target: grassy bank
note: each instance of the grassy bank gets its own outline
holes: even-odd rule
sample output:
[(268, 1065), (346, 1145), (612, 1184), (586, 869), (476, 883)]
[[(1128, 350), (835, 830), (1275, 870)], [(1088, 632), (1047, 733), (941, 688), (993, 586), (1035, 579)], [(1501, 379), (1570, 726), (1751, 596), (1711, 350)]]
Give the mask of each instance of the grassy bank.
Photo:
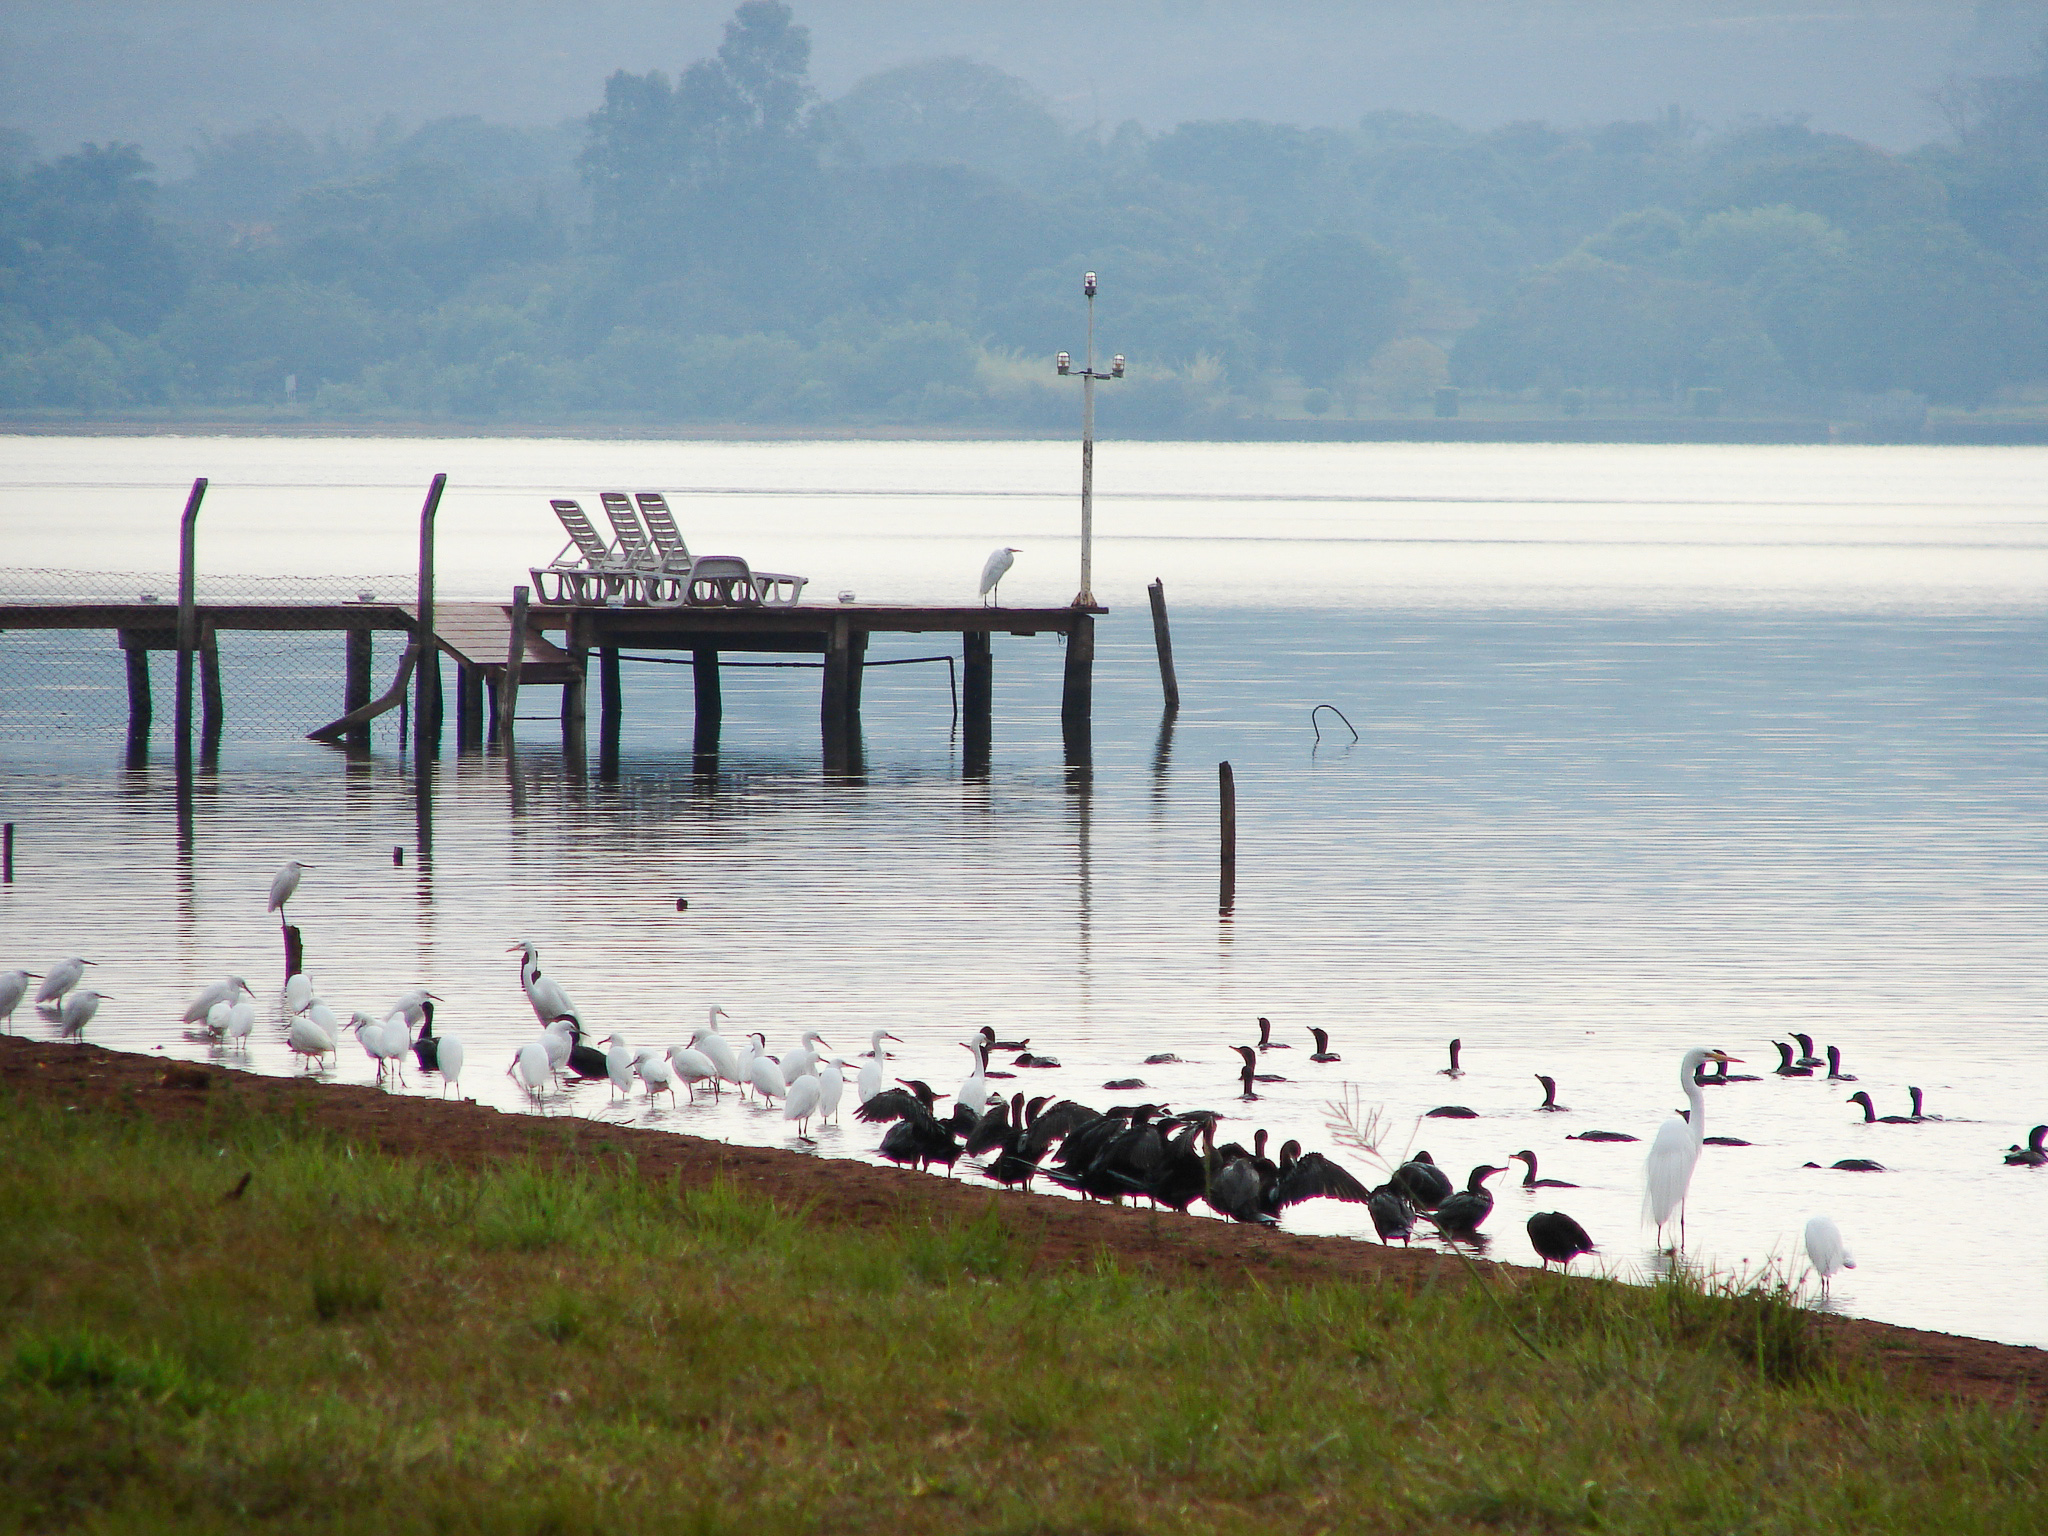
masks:
[(513, 1163), (476, 1171), (362, 1151), (286, 1117), (215, 1116), (175, 1126), (0, 1095), (0, 1530), (687, 1531), (2026, 1531), (2048, 1528), (2048, 1439), (2034, 1413), (1951, 1407), (1905, 1395), (1831, 1360), (1807, 1316), (1767, 1293), (1721, 1294), (1685, 1285), (1646, 1290), (1503, 1271), (1492, 1288), (1403, 1281), (1281, 1289), (1043, 1267), (998, 1214), (865, 1231), (816, 1223), (721, 1185), (682, 1191), (617, 1171), (578, 1174)]

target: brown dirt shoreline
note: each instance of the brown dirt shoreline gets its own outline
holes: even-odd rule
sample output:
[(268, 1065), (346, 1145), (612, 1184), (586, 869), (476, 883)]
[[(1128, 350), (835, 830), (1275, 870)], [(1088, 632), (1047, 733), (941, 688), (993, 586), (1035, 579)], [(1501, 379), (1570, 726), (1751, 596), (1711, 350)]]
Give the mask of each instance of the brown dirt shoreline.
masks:
[[(1353, 1240), (1257, 1229), (996, 1189), (986, 1184), (768, 1148), (739, 1147), (674, 1133), (503, 1113), (487, 1106), (390, 1095), (373, 1088), (269, 1077), (95, 1047), (0, 1036), (0, 1091), (95, 1113), (189, 1123), (215, 1115), (280, 1115), (392, 1155), (478, 1166), (523, 1156), (562, 1167), (614, 1167), (624, 1153), (645, 1178), (701, 1187), (720, 1177), (819, 1222), (872, 1229), (912, 1219), (975, 1218), (994, 1206), (1034, 1252), (1038, 1269), (1093, 1265), (1105, 1251), (1124, 1267), (1165, 1280), (1195, 1278), (1277, 1286), (1340, 1280), (1394, 1281), (1408, 1285), (1465, 1283), (1458, 1261), (1433, 1250), (1396, 1250)], [(1841, 1354), (1874, 1366), (1903, 1390), (1992, 1405), (2048, 1407), (2048, 1351), (1864, 1320), (1829, 1317), (1823, 1324)], [(180, 1080), (204, 1073), (206, 1088), (167, 1084), (169, 1070)]]

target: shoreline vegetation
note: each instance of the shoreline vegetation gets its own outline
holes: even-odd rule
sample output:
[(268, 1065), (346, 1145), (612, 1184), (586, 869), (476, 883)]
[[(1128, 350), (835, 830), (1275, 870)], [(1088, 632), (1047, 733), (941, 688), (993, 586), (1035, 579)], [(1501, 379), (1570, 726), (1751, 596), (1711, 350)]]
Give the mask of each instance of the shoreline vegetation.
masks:
[[(1486, 418), (1355, 420), (1254, 420), (1189, 435), (1180, 431), (1097, 433), (1097, 441), (1356, 443), (1439, 443), (1665, 445), (1727, 445), (2048, 446), (2048, 422), (1957, 420), (1898, 426), (1855, 420), (1683, 418), (1671, 417), (1566, 420)], [(769, 422), (650, 424), (606, 420), (515, 423), (484, 420), (349, 421), (258, 416), (0, 416), (0, 436), (198, 436), (362, 439), (383, 438), (698, 441), (1064, 441), (1073, 434), (1047, 428), (898, 423), (809, 425)]]
[(1688, 1277), (1642, 1286), (1122, 1211), (788, 1152), (243, 1073), (9, 1036), (0, 1052), (0, 1531), (1007, 1531), (2035, 1531), (2048, 1524), (2048, 1353), (1825, 1316), (1770, 1281)]

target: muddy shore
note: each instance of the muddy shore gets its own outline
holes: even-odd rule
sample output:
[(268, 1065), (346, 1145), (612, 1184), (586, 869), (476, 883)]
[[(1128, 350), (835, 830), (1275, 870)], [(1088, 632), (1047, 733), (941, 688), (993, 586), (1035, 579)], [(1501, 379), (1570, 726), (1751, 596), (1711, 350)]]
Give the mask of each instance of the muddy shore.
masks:
[[(1411, 1286), (1468, 1283), (1460, 1261), (1431, 1249), (1401, 1250), (1343, 1238), (1302, 1235), (996, 1189), (969, 1173), (953, 1179), (776, 1149), (739, 1147), (674, 1133), (513, 1114), (470, 1103), (395, 1096), (368, 1087), (276, 1078), (135, 1054), (0, 1036), (0, 1091), (91, 1113), (190, 1123), (214, 1116), (283, 1116), (392, 1155), (477, 1165), (525, 1157), (559, 1166), (614, 1166), (627, 1157), (642, 1177), (700, 1187), (721, 1178), (821, 1223), (873, 1228), (918, 1219), (975, 1218), (994, 1207), (1033, 1253), (1036, 1268), (1091, 1265), (1105, 1252), (1125, 1267), (1166, 1280), (1193, 1278), (1278, 1286), (1327, 1281), (1389, 1281)], [(2048, 1351), (1832, 1316), (1823, 1325), (1842, 1356), (1872, 1363), (1903, 1390), (1989, 1403), (2048, 1406)]]

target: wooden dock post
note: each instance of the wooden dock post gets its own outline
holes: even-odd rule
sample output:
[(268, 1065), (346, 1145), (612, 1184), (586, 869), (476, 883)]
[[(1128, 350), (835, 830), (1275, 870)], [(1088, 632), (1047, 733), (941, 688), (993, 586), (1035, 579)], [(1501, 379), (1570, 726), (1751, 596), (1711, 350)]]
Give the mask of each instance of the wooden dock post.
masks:
[(122, 629), (118, 634), (118, 640), (125, 653), (129, 712), (127, 734), (127, 746), (130, 754), (146, 750), (153, 720), (153, 703), (146, 633)]
[(589, 649), (587, 631), (572, 614), (568, 622), (567, 648), (573, 668), (573, 676), (562, 686), (561, 719), (565, 746), (572, 738), (580, 754), (586, 742), (586, 680)]
[(1236, 800), (1233, 767), (1228, 761), (1219, 762), (1219, 826), (1220, 860), (1219, 915), (1229, 916), (1234, 908), (1236, 866)]
[(508, 637), (507, 661), (498, 699), (498, 711), (493, 730), (494, 739), (509, 745), (513, 741), (521, 670), (524, 658), (530, 587), (521, 585), (514, 588)]
[(700, 759), (715, 758), (718, 752), (722, 720), (722, 699), (720, 665), (720, 654), (716, 649), (700, 648), (692, 651), (692, 668), (694, 695), (693, 755)]
[(1067, 760), (1070, 765), (1086, 765), (1092, 754), (1092, 669), (1094, 657), (1094, 618), (1090, 613), (1076, 612), (1068, 636), (1061, 710), (1062, 730)]
[(208, 482), (203, 476), (194, 480), (181, 518), (180, 544), (179, 603), (177, 626), (178, 655), (174, 709), (175, 749), (177, 767), (180, 774), (190, 770), (192, 711), (192, 662), (198, 639), (196, 599), (196, 522)]
[(1168, 714), (1176, 714), (1180, 706), (1180, 698), (1173, 658), (1169, 624), (1161, 579), (1155, 578), (1148, 587), (1157, 654), (1161, 677), (1165, 709)]
[(457, 752), (481, 750), (483, 737), (483, 677), (481, 669), (467, 663), (460, 663), (457, 670)]
[(599, 774), (601, 781), (614, 781), (617, 777), (623, 702), (619, 660), (619, 648), (615, 645), (604, 645), (599, 650), (600, 684), (600, 751)]
[(824, 771), (829, 774), (851, 773), (856, 715), (851, 699), (855, 688), (856, 658), (853, 629), (845, 619), (834, 621), (826, 643), (822, 676), (820, 713)]
[(963, 666), (961, 684), (961, 701), (964, 726), (963, 745), (963, 771), (970, 777), (986, 776), (989, 772), (992, 746), (992, 648), (990, 632), (971, 630), (963, 634)]
[(442, 700), (440, 650), (435, 627), (434, 523), (447, 480), (446, 473), (437, 473), (432, 479), (421, 511), (417, 606), (420, 647), (415, 680), (416, 719), (414, 737), (416, 752), (423, 759), (438, 753), (442, 721)]
[(201, 751), (203, 757), (211, 758), (217, 755), (224, 718), (224, 709), (216, 634), (211, 623), (202, 625), (199, 652), (200, 690), (201, 698)]
[[(372, 701), (373, 631), (366, 627), (356, 627), (346, 631), (344, 695), (344, 716), (352, 714)], [(345, 733), (345, 745), (350, 751), (367, 752), (372, 746), (372, 727), (366, 721)]]

